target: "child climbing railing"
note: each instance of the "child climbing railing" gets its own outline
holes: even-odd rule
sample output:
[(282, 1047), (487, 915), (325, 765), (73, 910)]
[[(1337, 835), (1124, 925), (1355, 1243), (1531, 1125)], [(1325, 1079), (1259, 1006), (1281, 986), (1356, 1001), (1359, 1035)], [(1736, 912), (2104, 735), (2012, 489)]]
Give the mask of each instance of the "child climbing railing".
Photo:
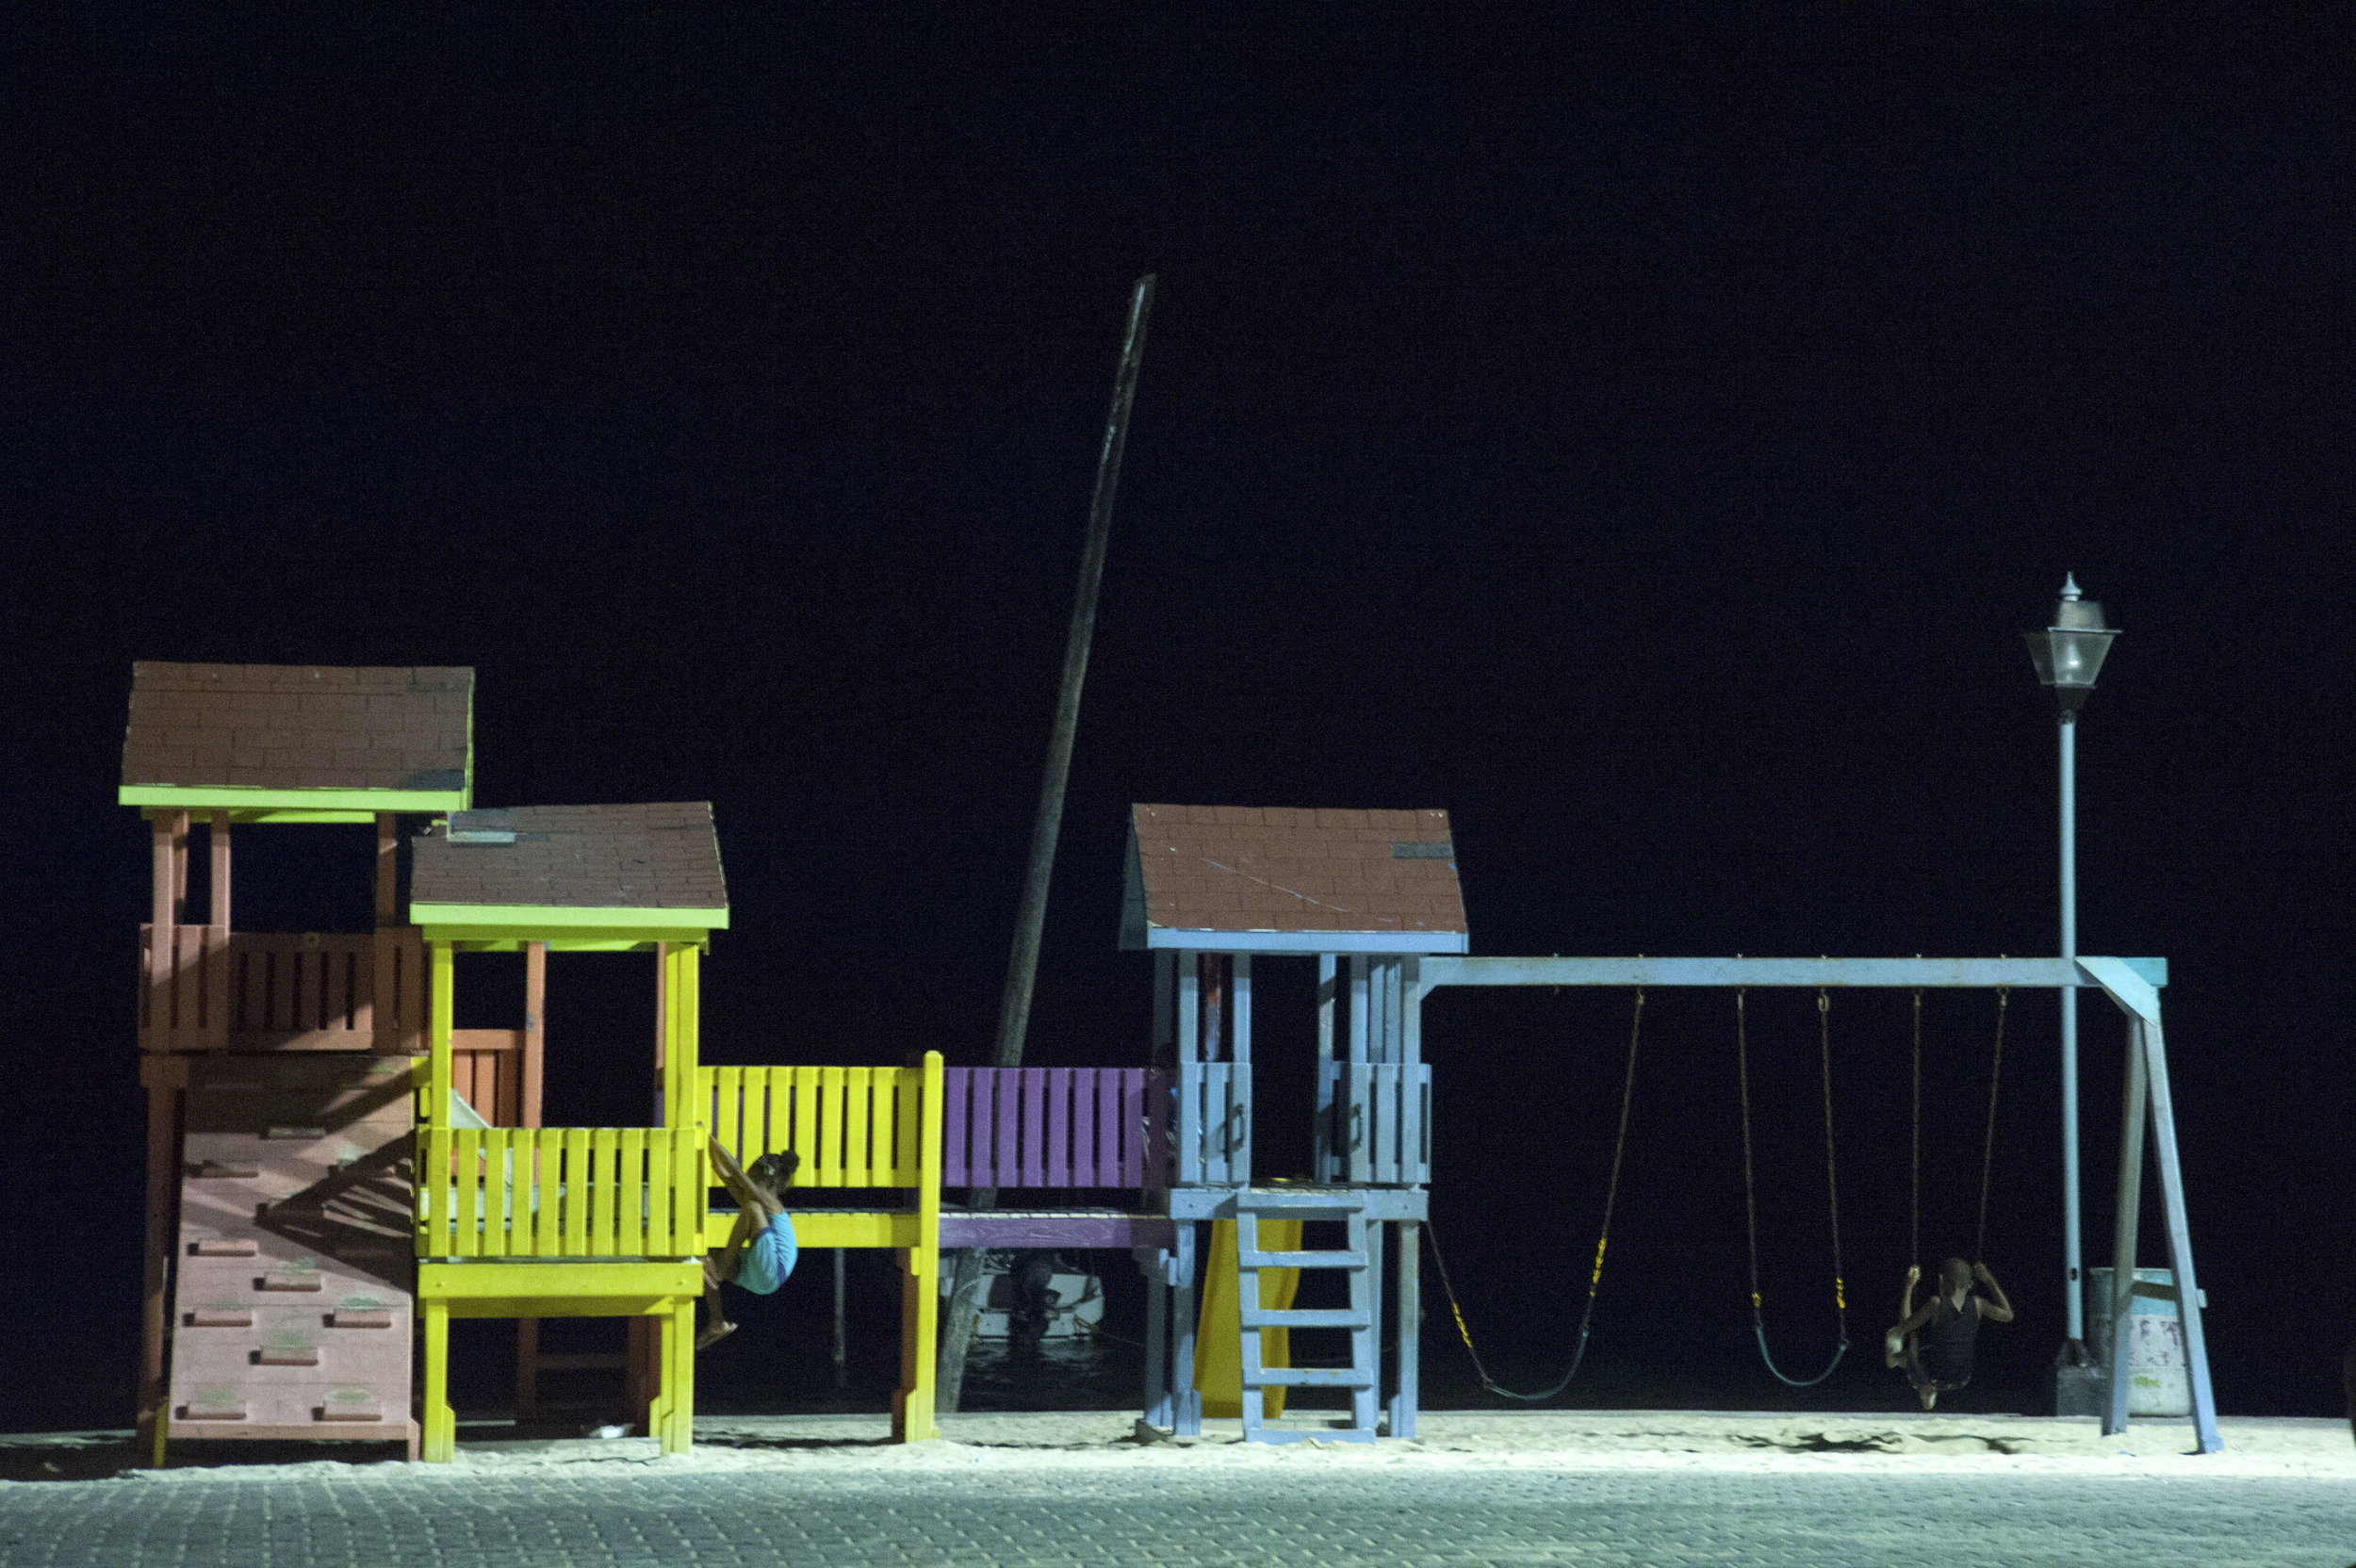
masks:
[(675, 1258), (698, 1256), (704, 1250), (706, 1179), (702, 1131), (689, 1128), (567, 1129), (469, 1128), (430, 1129), (420, 1134), (423, 1178), (417, 1188), (417, 1252), (422, 1257), (527, 1259), (602, 1257)]

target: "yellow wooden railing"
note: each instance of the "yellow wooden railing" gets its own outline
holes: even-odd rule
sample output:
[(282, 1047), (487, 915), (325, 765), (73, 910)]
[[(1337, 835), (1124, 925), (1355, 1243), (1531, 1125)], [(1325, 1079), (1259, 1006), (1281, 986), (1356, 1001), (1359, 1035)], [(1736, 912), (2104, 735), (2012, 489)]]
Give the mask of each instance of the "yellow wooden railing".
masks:
[(802, 1158), (794, 1184), (817, 1188), (916, 1187), (923, 1184), (924, 1158), (922, 1112), (926, 1074), (924, 1069), (837, 1067), (704, 1068), (697, 1077), (712, 1136), (745, 1164), (766, 1152), (792, 1150)]
[(417, 1254), (423, 1257), (470, 1259), (684, 1258), (705, 1250), (707, 1172), (701, 1128), (520, 1129), (429, 1128), (420, 1134), (422, 1177), (417, 1187)]

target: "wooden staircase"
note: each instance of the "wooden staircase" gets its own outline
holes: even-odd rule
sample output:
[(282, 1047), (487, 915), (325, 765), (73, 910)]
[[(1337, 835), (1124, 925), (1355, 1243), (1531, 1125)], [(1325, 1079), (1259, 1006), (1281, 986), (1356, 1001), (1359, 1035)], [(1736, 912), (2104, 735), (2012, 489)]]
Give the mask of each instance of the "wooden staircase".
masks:
[[(1376, 1281), (1364, 1191), (1346, 1188), (1244, 1189), (1236, 1195), (1237, 1282), (1241, 1348), (1243, 1429), (1247, 1442), (1331, 1441), (1373, 1442), (1377, 1436), (1379, 1357), (1375, 1298)], [(1346, 1329), (1352, 1350), (1348, 1367), (1270, 1367), (1263, 1364), (1261, 1329)], [(1342, 1308), (1268, 1308), (1261, 1306), (1260, 1269), (1343, 1270), (1349, 1281), (1349, 1306)], [(1296, 1419), (1279, 1427), (1265, 1419), (1263, 1390), (1277, 1387), (1340, 1387), (1350, 1391), (1351, 1415), (1347, 1426)], [(1261, 1218), (1343, 1223), (1346, 1242), (1341, 1250), (1263, 1250), (1258, 1243)]]

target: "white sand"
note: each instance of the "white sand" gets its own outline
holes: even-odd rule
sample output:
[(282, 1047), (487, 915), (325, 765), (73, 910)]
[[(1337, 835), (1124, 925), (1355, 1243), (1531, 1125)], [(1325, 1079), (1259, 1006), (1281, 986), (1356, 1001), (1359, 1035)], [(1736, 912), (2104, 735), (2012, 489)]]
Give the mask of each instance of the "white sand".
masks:
[[(1988, 1472), (2053, 1476), (2356, 1478), (2356, 1444), (2346, 1422), (2317, 1419), (2225, 1418), (2223, 1453), (2195, 1454), (2189, 1421), (2149, 1419), (2108, 1440), (2093, 1419), (1903, 1413), (1858, 1415), (1669, 1412), (1426, 1413), (1415, 1441), (1245, 1446), (1235, 1421), (1209, 1421), (1200, 1440), (1139, 1440), (1132, 1416), (1106, 1413), (957, 1415), (943, 1419), (943, 1440), (907, 1446), (889, 1444), (881, 1416), (705, 1417), (692, 1455), (663, 1457), (651, 1439), (496, 1440), (497, 1427), (462, 1428), (460, 1458), (447, 1467), (334, 1462), (237, 1464), (228, 1445), (212, 1445), (205, 1467), (139, 1473), (145, 1480), (232, 1482), (335, 1472), (354, 1478), (517, 1477), (599, 1465), (635, 1470), (823, 1473), (837, 1484), (916, 1473), (967, 1473), (998, 1483), (1075, 1485), (1118, 1472), (1219, 1472), (1308, 1467), (1588, 1471), (1683, 1469), (1813, 1474)], [(1, 1440), (8, 1446), (92, 1440), (54, 1434)]]

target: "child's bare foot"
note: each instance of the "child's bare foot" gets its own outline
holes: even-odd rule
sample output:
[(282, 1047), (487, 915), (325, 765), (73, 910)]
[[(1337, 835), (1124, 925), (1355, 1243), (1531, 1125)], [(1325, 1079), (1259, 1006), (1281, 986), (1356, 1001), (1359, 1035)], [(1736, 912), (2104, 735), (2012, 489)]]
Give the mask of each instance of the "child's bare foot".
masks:
[(1938, 1390), (1929, 1388), (1924, 1388), (1918, 1391), (1922, 1410), (1927, 1413), (1933, 1409), (1937, 1397)]
[(700, 1332), (695, 1340), (695, 1348), (699, 1351), (712, 1345), (736, 1331), (737, 1325), (730, 1321), (722, 1320), (712, 1323)]

